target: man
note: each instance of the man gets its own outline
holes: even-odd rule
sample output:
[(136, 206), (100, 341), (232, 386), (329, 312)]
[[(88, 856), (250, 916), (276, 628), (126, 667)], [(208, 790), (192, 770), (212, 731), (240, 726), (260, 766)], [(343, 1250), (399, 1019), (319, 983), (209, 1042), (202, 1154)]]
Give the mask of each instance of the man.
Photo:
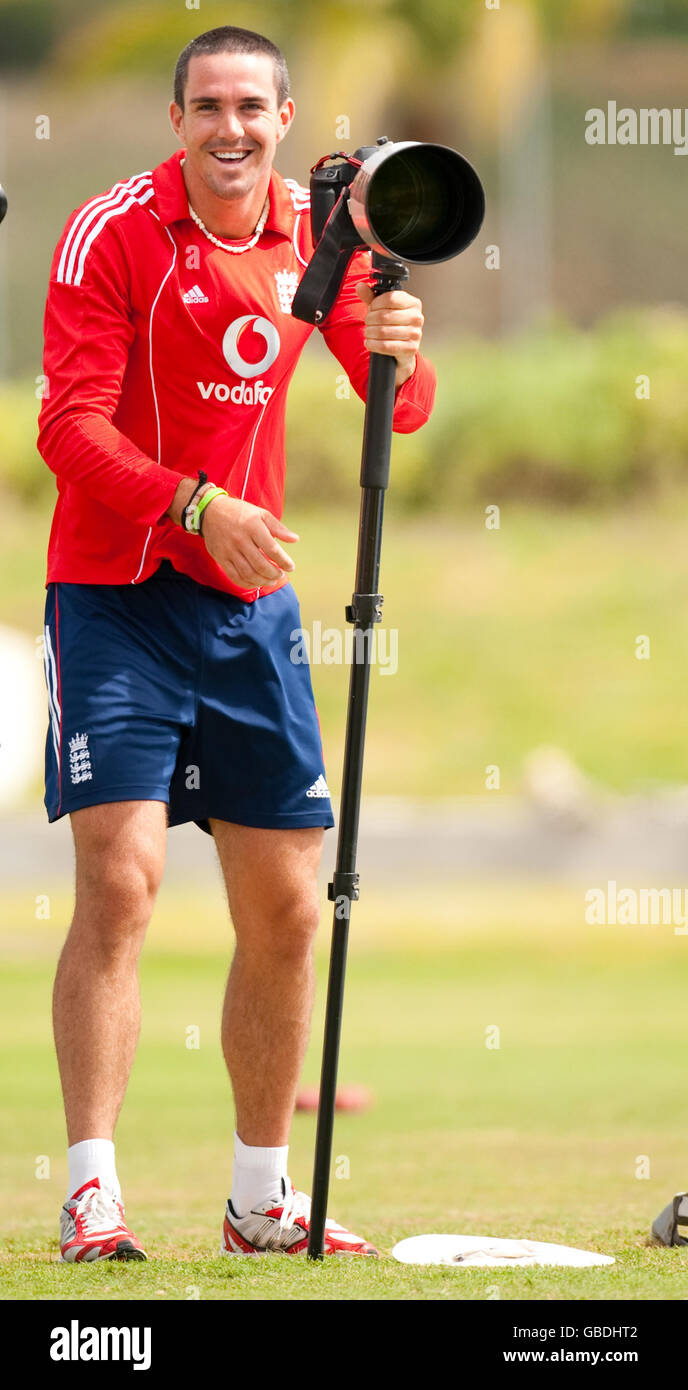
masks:
[[(60, 490), (49, 545), (45, 643), (50, 720), (46, 749), (46, 806), (50, 820), (70, 814), (76, 852), (76, 904), (54, 985), (54, 1030), (68, 1128), (69, 1194), (61, 1216), (61, 1255), (68, 1261), (147, 1258), (124, 1218), (112, 1137), (131, 1068), (139, 1029), (137, 960), (163, 870), (167, 826), (193, 820), (215, 837), (237, 940), (223, 1010), (222, 1041), (236, 1109), (234, 1170), (221, 1243), (224, 1253), (301, 1252), (308, 1245), (309, 1203), (287, 1178), (288, 1135), (308, 1032), (313, 990), (312, 945), (319, 914), (316, 876), (325, 828), (333, 825), (309, 670), (289, 660), (289, 633), (300, 624), (288, 552), (299, 537), (282, 522), (285, 399), (289, 381), (311, 328), (290, 316), (291, 299), (312, 252), (307, 191), (273, 171), (273, 157), (295, 117), (284, 56), (270, 41), (252, 32), (225, 26), (198, 36), (178, 58), (170, 120), (182, 148), (156, 169), (119, 183), (71, 215), (54, 256), (45, 321), (45, 391), (38, 444)], [(358, 253), (321, 332), (364, 399), (370, 349), (397, 358), (394, 427), (408, 432), (422, 426), (433, 406), (435, 371), (419, 354), (423, 317), (420, 301), (401, 291), (372, 298), (369, 253)], [(326, 1253), (377, 1254), (365, 1240), (328, 1221)]]

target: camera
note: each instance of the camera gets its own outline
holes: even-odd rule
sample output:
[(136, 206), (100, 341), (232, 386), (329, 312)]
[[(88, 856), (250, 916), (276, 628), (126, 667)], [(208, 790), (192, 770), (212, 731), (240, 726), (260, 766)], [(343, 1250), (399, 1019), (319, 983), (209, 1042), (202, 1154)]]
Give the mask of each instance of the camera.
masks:
[(484, 190), (475, 169), (461, 154), (447, 146), (413, 141), (393, 142), (382, 136), (374, 146), (362, 146), (351, 155), (341, 152), (324, 156), (311, 168), (311, 229), (315, 251), (293, 300), (292, 315), (307, 322), (320, 324), (331, 308), (354, 250), (369, 246), (377, 257), (397, 263), (430, 264), (441, 262), (460, 254), (474, 239), (482, 224), (485, 208)]

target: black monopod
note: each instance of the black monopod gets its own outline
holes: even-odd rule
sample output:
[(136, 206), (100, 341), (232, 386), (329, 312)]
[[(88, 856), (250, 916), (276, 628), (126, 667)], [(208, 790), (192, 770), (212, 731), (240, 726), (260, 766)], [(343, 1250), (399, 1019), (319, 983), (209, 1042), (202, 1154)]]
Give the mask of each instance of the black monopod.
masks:
[[(465, 250), (479, 232), (486, 203), (480, 179), (466, 158), (447, 146), (415, 142), (392, 142), (383, 136), (375, 146), (362, 147), (352, 156), (339, 152), (322, 158), (311, 170), (311, 221), (315, 250), (293, 300), (292, 315), (319, 326), (331, 308), (355, 249), (372, 247), (373, 294), (395, 290), (409, 277), (405, 262), (420, 265), (444, 262)], [(336, 1088), (351, 903), (359, 898), (356, 862), (373, 625), (381, 621), (383, 596), (378, 592), (384, 496), (389, 480), (396, 365), (394, 357), (372, 352), (370, 357), (360, 479), (361, 495), (355, 589), (344, 616), (354, 627), (336, 863), (327, 898), (334, 903), (333, 925), (316, 1138), (308, 1258), (323, 1259), (334, 1124)]]

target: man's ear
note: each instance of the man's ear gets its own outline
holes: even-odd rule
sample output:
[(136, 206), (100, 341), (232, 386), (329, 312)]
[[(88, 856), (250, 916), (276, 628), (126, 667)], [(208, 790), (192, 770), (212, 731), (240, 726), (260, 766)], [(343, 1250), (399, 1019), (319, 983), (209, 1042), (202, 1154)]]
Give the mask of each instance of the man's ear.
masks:
[[(295, 109), (294, 103), (292, 99), (288, 98), (280, 110), (280, 124), (277, 131), (277, 141), (278, 143), (285, 137), (289, 130), (294, 119)], [(284, 121), (284, 115), (285, 111), (288, 119)]]
[(171, 127), (177, 138), (183, 143), (183, 134), (181, 128), (184, 118), (184, 113), (174, 100), (170, 104), (168, 114)]

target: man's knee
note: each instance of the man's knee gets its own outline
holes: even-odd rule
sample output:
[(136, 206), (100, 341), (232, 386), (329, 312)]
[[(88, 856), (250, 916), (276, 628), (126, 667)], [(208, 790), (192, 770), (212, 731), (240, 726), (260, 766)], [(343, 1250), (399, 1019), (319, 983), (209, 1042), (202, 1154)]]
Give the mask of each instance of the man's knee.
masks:
[(310, 954), (319, 923), (320, 913), (317, 893), (308, 888), (299, 891), (283, 892), (271, 903), (264, 903), (261, 911), (252, 916), (248, 921), (234, 923), (239, 944), (243, 948), (261, 953), (266, 953), (273, 959), (298, 962)]
[(154, 906), (164, 867), (166, 822), (164, 804), (157, 802), (136, 803), (130, 802), (88, 808), (72, 814), (77, 866), (76, 881), (76, 911), (81, 918), (106, 925), (110, 932), (118, 930), (125, 934), (145, 930)]
[(317, 874), (323, 843), (323, 830), (319, 827), (302, 828), (290, 831), (254, 828), (217, 821), (210, 821), (224, 873), (231, 913), (239, 947), (243, 951), (298, 961), (310, 952), (319, 921), (319, 897)]

